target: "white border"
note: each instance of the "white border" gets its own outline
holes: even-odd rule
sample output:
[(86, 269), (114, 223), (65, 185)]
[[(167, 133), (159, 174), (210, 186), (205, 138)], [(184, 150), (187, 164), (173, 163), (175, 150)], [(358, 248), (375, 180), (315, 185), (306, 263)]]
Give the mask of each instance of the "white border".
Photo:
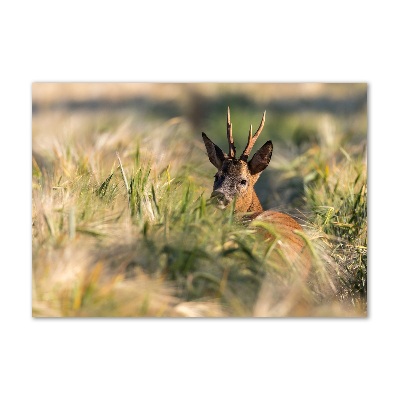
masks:
[[(399, 264), (397, 253), (397, 167), (390, 162), (398, 160), (399, 65), (397, 52), (399, 32), (398, 13), (385, 1), (373, 7), (363, 3), (344, 1), (325, 3), (315, 1), (262, 3), (249, 1), (238, 6), (205, 1), (201, 3), (151, 2), (141, 4), (120, 2), (98, 3), (36, 1), (3, 5), (0, 29), (2, 61), (1, 85), (2, 179), (1, 208), (2, 212), (1, 303), (2, 317), (0, 362), (2, 373), (1, 398), (69, 399), (74, 398), (192, 398), (290, 398), (325, 399), (373, 397), (390, 398), (398, 392), (396, 366), (399, 355), (397, 319)], [(65, 320), (31, 320), (30, 259), (31, 83), (35, 81), (190, 81), (369, 82), (369, 204), (370, 208), (369, 227), (369, 318), (354, 320)]]

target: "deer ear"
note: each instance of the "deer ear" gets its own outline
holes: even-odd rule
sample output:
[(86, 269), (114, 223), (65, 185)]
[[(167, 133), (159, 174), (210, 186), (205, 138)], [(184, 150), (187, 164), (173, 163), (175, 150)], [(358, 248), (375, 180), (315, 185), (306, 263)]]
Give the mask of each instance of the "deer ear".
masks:
[(204, 132), (202, 134), (203, 139), (210, 162), (219, 170), (222, 165), (223, 161), (227, 158), (227, 155), (216, 145), (210, 140)]
[(273, 150), (273, 146), (271, 141), (267, 141), (254, 155), (252, 159), (248, 162), (248, 166), (251, 174), (254, 175), (259, 173), (263, 171), (268, 165), (271, 159)]

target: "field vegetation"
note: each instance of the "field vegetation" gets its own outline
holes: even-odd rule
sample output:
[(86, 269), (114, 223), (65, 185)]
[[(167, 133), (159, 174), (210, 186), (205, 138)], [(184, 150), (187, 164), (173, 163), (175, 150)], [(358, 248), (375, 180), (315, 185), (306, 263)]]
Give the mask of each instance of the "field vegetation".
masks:
[[(367, 88), (365, 84), (97, 84), (57, 84), (35, 83), (32, 88), (33, 106), (32, 125), (32, 314), (37, 317), (175, 317), (198, 316), (210, 317), (287, 316), (367, 316)], [(306, 280), (301, 278), (301, 265), (293, 265), (286, 260), (277, 264), (273, 255), (277, 248), (263, 239), (262, 230), (273, 232), (273, 228), (259, 223), (244, 224), (236, 219), (232, 207), (222, 211), (209, 202), (215, 170), (208, 160), (201, 137), (202, 130), (222, 148), (226, 149), (226, 108), (229, 104), (236, 146), (240, 151), (245, 145), (249, 124), (257, 125), (265, 108), (268, 115), (259, 145), (270, 139), (275, 143), (272, 161), (255, 187), (264, 207), (283, 211), (298, 219), (305, 229), (304, 240), (312, 255), (312, 269)]]

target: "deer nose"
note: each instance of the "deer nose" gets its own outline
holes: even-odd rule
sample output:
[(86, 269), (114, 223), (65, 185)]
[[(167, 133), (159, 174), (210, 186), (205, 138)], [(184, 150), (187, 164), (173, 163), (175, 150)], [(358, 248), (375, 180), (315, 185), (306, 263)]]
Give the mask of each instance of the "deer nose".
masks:
[(223, 209), (229, 204), (229, 202), (224, 194), (225, 193), (223, 193), (219, 191), (213, 191), (211, 195), (211, 198), (218, 208)]
[(222, 192), (218, 191), (213, 191), (211, 194), (211, 198), (214, 198), (219, 201), (223, 201), (225, 197), (225, 196)]

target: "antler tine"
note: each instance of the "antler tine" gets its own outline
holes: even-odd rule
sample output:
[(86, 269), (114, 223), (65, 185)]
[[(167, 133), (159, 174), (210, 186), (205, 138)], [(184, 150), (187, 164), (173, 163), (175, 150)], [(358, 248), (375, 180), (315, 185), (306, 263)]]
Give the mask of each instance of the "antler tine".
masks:
[(228, 156), (231, 158), (235, 158), (236, 152), (236, 147), (235, 149), (232, 133), (232, 124), (230, 120), (230, 110), (228, 105), (227, 114), (227, 135), (229, 147), (229, 151)]
[(252, 149), (262, 130), (264, 126), (265, 120), (266, 111), (264, 111), (261, 122), (259, 127), (253, 137), (252, 132), (252, 125), (250, 125), (250, 129), (249, 133), (248, 142), (245, 149), (242, 154), (241, 159), (245, 161), (247, 161), (248, 156), (249, 156)]
[(252, 124), (250, 124), (248, 139), (248, 142), (249, 144), (252, 138)]

